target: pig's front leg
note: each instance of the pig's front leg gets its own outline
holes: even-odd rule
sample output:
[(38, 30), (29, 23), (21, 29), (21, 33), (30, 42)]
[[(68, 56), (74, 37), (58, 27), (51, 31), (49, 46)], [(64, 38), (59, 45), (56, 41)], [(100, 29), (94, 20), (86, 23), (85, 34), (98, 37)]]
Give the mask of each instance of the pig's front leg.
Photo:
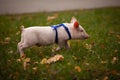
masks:
[(58, 46), (55, 51), (59, 51), (62, 47), (60, 46)]
[(58, 51), (62, 48), (58, 45), (57, 49), (56, 47), (55, 49), (55, 45), (52, 49), (52, 53), (56, 52), (54, 51)]
[(58, 46), (55, 51), (59, 51), (60, 49), (64, 47), (68, 49), (70, 49), (70, 45), (68, 41), (65, 41), (60, 43), (59, 42)]
[(66, 49), (70, 49), (70, 44), (67, 40), (65, 43), (65, 47)]

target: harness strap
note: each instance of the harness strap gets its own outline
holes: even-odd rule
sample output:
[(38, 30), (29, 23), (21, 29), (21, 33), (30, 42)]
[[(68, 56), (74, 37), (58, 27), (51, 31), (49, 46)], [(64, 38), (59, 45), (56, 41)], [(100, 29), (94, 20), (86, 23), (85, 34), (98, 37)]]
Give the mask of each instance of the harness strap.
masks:
[(58, 33), (57, 28), (61, 27), (65, 27), (64, 28), (67, 33), (69, 37), (70, 40), (72, 38), (68, 28), (63, 24), (58, 24), (60, 25), (51, 26), (55, 31), (56, 35), (55, 36), (55, 43), (58, 43)]

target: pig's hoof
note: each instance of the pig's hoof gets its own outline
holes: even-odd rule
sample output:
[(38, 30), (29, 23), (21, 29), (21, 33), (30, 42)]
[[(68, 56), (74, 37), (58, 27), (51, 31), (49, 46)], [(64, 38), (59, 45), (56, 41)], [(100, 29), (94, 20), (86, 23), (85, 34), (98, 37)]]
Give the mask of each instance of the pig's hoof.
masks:
[(23, 59), (25, 58), (25, 54), (23, 54), (20, 56), (22, 60)]

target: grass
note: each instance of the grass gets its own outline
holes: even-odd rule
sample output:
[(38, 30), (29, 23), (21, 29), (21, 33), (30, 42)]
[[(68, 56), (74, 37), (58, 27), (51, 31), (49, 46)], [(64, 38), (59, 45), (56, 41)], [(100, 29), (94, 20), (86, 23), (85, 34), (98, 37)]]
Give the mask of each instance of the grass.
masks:
[[(117, 8), (106, 8), (87, 10), (81, 10), (69, 11), (57, 12), (45, 13), (47, 12), (40, 13), (22, 14), (8, 15), (4, 15), (0, 16), (0, 80), (116, 80), (120, 79), (120, 8), (115, 7)], [(25, 51), (26, 56), (30, 58), (31, 60), (29, 66), (26, 71), (23, 69), (23, 65), (22, 61), (17, 61), (18, 58), (19, 60), (19, 55), (15, 55), (17, 47), (16, 49), (17, 44), (20, 40), (20, 25), (24, 25), (26, 27), (37, 25), (52, 25), (61, 23), (66, 22), (70, 22), (70, 20), (72, 16), (76, 17), (80, 23), (85, 29), (90, 36), (91, 37), (87, 40), (81, 41), (70, 41), (71, 45), (71, 49), (69, 50), (63, 49), (57, 52), (54, 53), (58, 54), (62, 54), (64, 56), (64, 60), (60, 62), (58, 62), (48, 65), (44, 64), (40, 64), (40, 62), (43, 58), (47, 58), (51, 57), (51, 52), (52, 46), (33, 47), (26, 50)], [(56, 19), (47, 21), (47, 16), (52, 16), (55, 14), (59, 15)], [(32, 69), (37, 67), (37, 70)]]

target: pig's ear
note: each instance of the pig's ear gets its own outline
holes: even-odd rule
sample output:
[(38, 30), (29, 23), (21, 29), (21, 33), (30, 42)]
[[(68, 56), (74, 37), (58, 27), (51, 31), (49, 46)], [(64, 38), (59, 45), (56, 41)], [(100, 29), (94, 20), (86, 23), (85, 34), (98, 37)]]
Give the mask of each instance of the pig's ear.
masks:
[(79, 26), (79, 25), (78, 21), (75, 21), (74, 23), (74, 27), (76, 30)]
[(75, 22), (76, 21), (78, 20), (73, 16), (71, 19), (71, 23)]

